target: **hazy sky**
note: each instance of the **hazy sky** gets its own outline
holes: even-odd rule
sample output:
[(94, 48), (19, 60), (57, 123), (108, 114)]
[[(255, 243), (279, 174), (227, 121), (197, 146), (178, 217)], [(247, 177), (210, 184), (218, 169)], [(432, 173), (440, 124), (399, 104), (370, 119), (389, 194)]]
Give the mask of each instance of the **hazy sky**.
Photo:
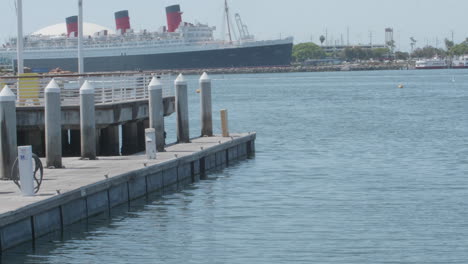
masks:
[[(418, 41), (417, 46), (432, 45), (442, 47), (444, 38), (450, 38), (453, 30), (455, 42), (459, 42), (468, 37), (468, 23), (466, 18), (468, 13), (468, 0), (460, 0), (353, 0), (229, 0), (232, 13), (239, 13), (251, 32), (259, 39), (269, 39), (290, 36), (294, 37), (296, 43), (312, 40), (317, 43), (320, 36), (328, 32), (328, 42), (347, 41), (347, 30), (349, 26), (351, 43), (370, 43), (370, 32), (373, 36), (373, 43), (384, 43), (384, 28), (389, 27), (394, 28), (394, 36), (397, 46), (404, 50), (409, 50), (409, 39), (412, 35)], [(132, 27), (136, 30), (145, 29), (155, 30), (165, 24), (165, 7), (177, 3), (181, 5), (184, 21), (206, 23), (217, 27), (217, 37), (221, 38), (223, 0), (83, 0), (85, 21), (102, 25), (113, 29), (115, 28), (113, 12), (128, 9), (130, 14)], [(64, 22), (66, 16), (77, 15), (77, 0), (23, 0), (24, 12), (24, 32), (30, 33), (52, 24)], [(0, 28), (0, 42), (16, 34), (16, 20), (14, 0), (0, 0), (1, 5)]]

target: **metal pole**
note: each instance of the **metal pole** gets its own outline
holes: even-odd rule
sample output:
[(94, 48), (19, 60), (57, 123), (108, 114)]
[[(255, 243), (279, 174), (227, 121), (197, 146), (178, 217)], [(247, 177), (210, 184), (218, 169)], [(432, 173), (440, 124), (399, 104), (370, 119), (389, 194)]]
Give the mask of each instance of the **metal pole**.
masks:
[(162, 85), (161, 81), (154, 76), (148, 87), (149, 95), (149, 114), (150, 120), (149, 118), (150, 123), (149, 127), (155, 129), (156, 137), (156, 144), (158, 152), (163, 152), (165, 147), (164, 128), (165, 130), (164, 123), (164, 109), (163, 104)]
[(46, 151), (46, 166), (49, 167), (62, 168), (62, 141), (61, 118), (61, 107), (60, 88), (53, 78), (49, 83), (45, 89), (45, 129)]
[(189, 128), (189, 121), (188, 104), (187, 83), (184, 78), (182, 74), (180, 74), (175, 81), (176, 93), (176, 103), (177, 125), (177, 139), (178, 143), (190, 143)]
[(24, 73), (24, 67), (23, 50), (24, 46), (23, 41), (23, 21), (22, 0), (17, 0), (17, 70), (18, 74), (20, 74)]
[(2, 149), (0, 152), (0, 178), (4, 180), (12, 179), (11, 178), (12, 167), (17, 156), (17, 145), (16, 112), (16, 104), (15, 106), (16, 97), (14, 93), (10, 90), (8, 86), (5, 86), (0, 93), (0, 145)]
[(213, 136), (212, 115), (212, 111), (211, 88), (211, 80), (207, 74), (204, 72), (199, 81), (200, 85), (200, 94), (201, 116), (201, 136), (209, 136), (207, 137)]
[(83, 45), (83, 5), (82, 0), (78, 0), (78, 7), (79, 11), (78, 20), (78, 73), (83, 75), (84, 71), (84, 64)]

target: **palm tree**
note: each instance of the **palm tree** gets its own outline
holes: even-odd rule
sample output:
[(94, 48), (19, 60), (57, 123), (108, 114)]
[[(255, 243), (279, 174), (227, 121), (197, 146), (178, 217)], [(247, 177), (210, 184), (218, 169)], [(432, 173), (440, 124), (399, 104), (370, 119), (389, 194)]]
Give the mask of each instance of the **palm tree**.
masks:
[(323, 46), (323, 42), (325, 41), (325, 36), (321, 35), (320, 38), (321, 45)]
[(411, 48), (411, 53), (413, 53), (414, 47), (417, 41), (417, 40), (414, 39), (414, 37), (410, 37), (411, 44), (410, 42)]

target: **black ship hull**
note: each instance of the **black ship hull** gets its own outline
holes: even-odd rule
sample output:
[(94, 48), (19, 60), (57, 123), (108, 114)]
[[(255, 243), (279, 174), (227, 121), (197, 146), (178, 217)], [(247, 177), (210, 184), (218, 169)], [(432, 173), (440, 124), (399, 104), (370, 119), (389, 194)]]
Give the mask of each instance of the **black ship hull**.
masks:
[[(292, 43), (265, 46), (258, 46), (196, 51), (158, 54), (132, 55), (128, 55), (104, 57), (89, 57), (84, 59), (84, 72), (138, 71), (158, 70), (167, 69), (189, 69), (212, 68), (231, 68), (246, 67), (281, 66), (290, 65), (292, 50)], [(24, 62), (25, 67), (29, 67), (34, 71), (48, 71), (57, 68), (67, 71), (78, 72), (78, 62), (77, 58), (58, 58), (56, 59), (25, 59)]]

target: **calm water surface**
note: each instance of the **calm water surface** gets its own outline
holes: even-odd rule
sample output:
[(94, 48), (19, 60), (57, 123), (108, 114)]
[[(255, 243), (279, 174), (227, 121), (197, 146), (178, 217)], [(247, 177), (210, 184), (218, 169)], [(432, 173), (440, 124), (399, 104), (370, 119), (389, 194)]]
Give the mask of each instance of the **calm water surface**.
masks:
[[(196, 184), (186, 190), (163, 198), (137, 201), (114, 212), (110, 218), (103, 217), (80, 224), (60, 235), (45, 237), (33, 250), (28, 246), (10, 251), (3, 255), (3, 263), (468, 263), (468, 71), (404, 71), (241, 75), (213, 76), (213, 108), (217, 111), (222, 108), (229, 109), (230, 131), (257, 131), (257, 152), (254, 158), (209, 175), (209, 179)], [(197, 84), (195, 77), (189, 77), (192, 136), (199, 135), (199, 102), (195, 91)], [(174, 116), (168, 121), (168, 133), (174, 135)], [(215, 127), (219, 128), (219, 116), (216, 111)], [(404, 90), (396, 88), (399, 83), (405, 84)]]

